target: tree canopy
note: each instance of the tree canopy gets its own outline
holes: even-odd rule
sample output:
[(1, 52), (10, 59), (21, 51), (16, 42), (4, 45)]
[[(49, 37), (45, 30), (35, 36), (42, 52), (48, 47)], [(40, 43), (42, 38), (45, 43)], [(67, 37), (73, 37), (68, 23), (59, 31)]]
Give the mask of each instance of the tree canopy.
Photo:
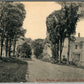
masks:
[(55, 11), (47, 17), (46, 22), (47, 30), (49, 34), (49, 39), (54, 46), (58, 48), (56, 49), (55, 47), (55, 51), (58, 52), (58, 49), (60, 51), (59, 56), (61, 62), (61, 56), (63, 47), (64, 41), (66, 37), (70, 37), (71, 35), (75, 33), (76, 29), (76, 24), (79, 18), (78, 9), (79, 9), (79, 5), (75, 4), (76, 3), (72, 3), (68, 5), (67, 6), (64, 2), (63, 6), (64, 5), (61, 9), (62, 10)]
[[(22, 28), (23, 22), (25, 17), (26, 11), (25, 13), (24, 5), (22, 3), (16, 2), (1, 2), (0, 7), (1, 8), (0, 11), (0, 24), (1, 22), (0, 27), (1, 33), (0, 31), (1, 35), (1, 55), (2, 57), (3, 45), (4, 41), (6, 41), (6, 45), (5, 43), (6, 47), (6, 51), (7, 53), (9, 49), (9, 57), (10, 55), (11, 47), (14, 42), (14, 48), (16, 44), (16, 39), (20, 37), (20, 36), (24, 36), (26, 30)], [(15, 51), (15, 48), (14, 49)]]

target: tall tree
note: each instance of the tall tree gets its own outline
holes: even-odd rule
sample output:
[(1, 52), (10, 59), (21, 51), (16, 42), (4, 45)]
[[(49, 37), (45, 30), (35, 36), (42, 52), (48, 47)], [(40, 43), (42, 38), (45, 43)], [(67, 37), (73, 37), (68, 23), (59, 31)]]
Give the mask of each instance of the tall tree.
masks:
[(79, 10), (79, 5), (74, 3), (69, 4), (69, 6), (66, 5), (66, 2), (65, 5), (63, 9), (65, 10), (65, 14), (66, 18), (65, 17), (66, 21), (66, 28), (67, 32), (66, 30), (66, 35), (68, 38), (68, 47), (67, 58), (67, 62), (69, 65), (69, 61), (70, 47), (70, 39), (73, 33), (74, 35), (76, 31), (76, 26), (77, 22), (79, 19), (78, 8)]
[[(64, 42), (64, 40), (66, 36), (65, 31), (66, 31), (65, 26), (65, 22), (66, 22), (64, 18), (65, 18), (65, 14), (63, 10), (61, 8), (61, 10), (53, 12), (53, 13), (48, 16), (46, 21), (47, 29), (47, 30), (49, 34), (49, 38), (52, 43), (56, 48), (55, 47), (56, 51), (55, 49), (56, 53), (55, 55), (58, 55), (57, 52), (59, 51), (59, 58), (59, 62), (61, 62), (61, 56)], [(59, 44), (59, 48), (58, 46)], [(59, 50), (58, 50), (58, 49), (59, 49)], [(58, 56), (57, 56), (57, 57), (58, 57)]]
[(4, 20), (7, 15), (7, 13), (5, 11), (6, 6), (6, 2), (0, 2), (0, 30), (1, 42), (1, 51), (0, 55), (2, 58), (3, 45), (4, 45), (3, 42), (4, 44), (5, 34), (5, 29), (6, 23), (5, 25)]
[(16, 49), (15, 51), (16, 47), (16, 42), (18, 39), (19, 38), (22, 36), (24, 37), (24, 36), (26, 32), (26, 30), (22, 28), (21, 27), (19, 31), (18, 29), (15, 33), (13, 41), (13, 56), (15, 56), (15, 53)]
[[(66, 62), (69, 62), (69, 58), (70, 46), (70, 39), (71, 35), (75, 33), (76, 28), (76, 24), (79, 18), (78, 10), (79, 8), (79, 4), (77, 3), (68, 3), (68, 4), (67, 6), (65, 1), (65, 3), (63, 2), (62, 4), (63, 6), (61, 10), (53, 12), (53, 13), (48, 16), (46, 24), (47, 24), (47, 31), (48, 31), (50, 36), (49, 36), (51, 41), (54, 45), (58, 42), (55, 41), (59, 41), (57, 45), (59, 44), (59, 52), (60, 50), (59, 55), (60, 61), (61, 63), (61, 57), (64, 41), (67, 36), (68, 38), (68, 54), (67, 52), (68, 57), (68, 61)], [(54, 40), (54, 44), (53, 42)]]
[[(2, 16), (1, 21), (2, 25), (1, 23), (1, 27), (3, 30), (3, 32), (1, 36), (2, 40), (1, 41), (1, 57), (2, 55), (2, 50), (4, 38), (5, 36), (7, 40), (5, 41), (8, 41), (4, 43), (8, 43), (6, 45), (7, 50), (6, 48), (6, 56), (7, 54), (8, 49), (9, 51), (9, 55), (10, 57), (11, 48), (13, 40), (14, 38), (15, 40), (15, 36), (19, 35), (19, 33), (16, 34), (16, 32), (19, 32), (17, 31), (21, 32), (21, 29), (20, 29), (23, 23), (25, 16), (25, 12), (26, 14), (24, 7), (24, 5), (18, 2), (6, 2), (8, 3), (4, 2), (5, 4), (3, 7), (3, 8), (1, 12), (1, 18)], [(9, 44), (10, 46), (8, 46)], [(9, 49), (7, 48), (9, 47)]]

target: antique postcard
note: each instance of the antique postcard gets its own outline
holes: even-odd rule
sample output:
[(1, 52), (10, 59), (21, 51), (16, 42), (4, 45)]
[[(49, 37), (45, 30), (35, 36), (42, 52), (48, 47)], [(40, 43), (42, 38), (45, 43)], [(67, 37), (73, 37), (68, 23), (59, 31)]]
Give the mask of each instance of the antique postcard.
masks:
[(47, 83), (68, 82), (84, 82), (84, 2), (82, 1), (0, 1), (0, 83), (4, 82), (7, 83), (23, 83), (27, 83), (32, 82), (32, 83), (36, 82), (41, 83)]

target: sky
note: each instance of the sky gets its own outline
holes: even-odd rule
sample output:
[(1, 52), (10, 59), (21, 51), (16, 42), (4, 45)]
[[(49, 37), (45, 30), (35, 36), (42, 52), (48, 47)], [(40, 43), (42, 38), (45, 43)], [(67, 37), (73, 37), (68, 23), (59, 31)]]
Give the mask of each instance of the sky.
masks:
[[(42, 1), (38, 2), (37, 1), (33, 2), (32, 1), (30, 2), (26, 1), (24, 2), (20, 2), (24, 4), (26, 12), (26, 17), (24, 21), (23, 28), (25, 28), (27, 31), (25, 35), (25, 37), (33, 39), (43, 38), (42, 39), (46, 38), (46, 17), (50, 14), (55, 10), (60, 10), (61, 8), (61, 7), (58, 3), (51, 1), (53, 2), (49, 1), (51, 2), (40, 2)], [(80, 36), (83, 37), (84, 35), (83, 31), (84, 19), (80, 19), (80, 21), (78, 21), (76, 31), (76, 37), (79, 32), (80, 34)]]

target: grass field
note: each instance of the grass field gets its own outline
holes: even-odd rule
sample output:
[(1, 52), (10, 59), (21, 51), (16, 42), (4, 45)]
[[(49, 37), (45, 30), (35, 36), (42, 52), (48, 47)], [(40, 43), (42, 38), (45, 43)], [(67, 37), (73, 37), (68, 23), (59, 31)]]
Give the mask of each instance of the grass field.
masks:
[(25, 76), (26, 74), (27, 66), (28, 66), (26, 62), (20, 60), (15, 58), (2, 58), (0, 61), (0, 82), (26, 82)]

